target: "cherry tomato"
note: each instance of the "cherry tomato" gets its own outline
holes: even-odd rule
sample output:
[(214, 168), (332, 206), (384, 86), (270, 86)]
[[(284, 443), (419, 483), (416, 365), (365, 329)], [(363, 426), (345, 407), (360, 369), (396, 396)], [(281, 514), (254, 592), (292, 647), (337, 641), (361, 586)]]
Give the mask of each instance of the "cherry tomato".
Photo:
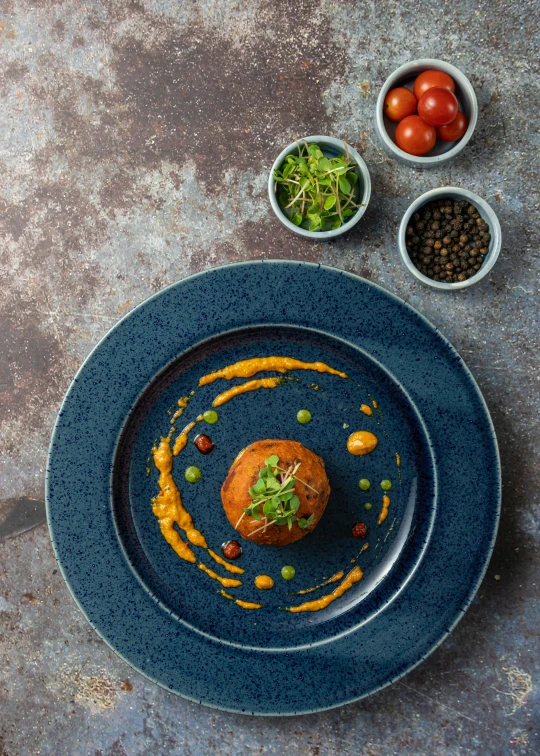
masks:
[(436, 128), (437, 136), (442, 140), (446, 142), (453, 142), (461, 139), (464, 135), (468, 127), (468, 120), (464, 113), (458, 112), (454, 120), (449, 124)]
[(445, 88), (439, 87), (433, 87), (424, 93), (418, 103), (418, 115), (431, 126), (443, 126), (452, 122), (456, 117), (458, 110), (458, 103), (454, 94)]
[(384, 114), (393, 122), (399, 122), (405, 117), (416, 113), (417, 104), (417, 100), (412, 91), (404, 87), (399, 87), (389, 91), (386, 96), (384, 101), (383, 110)]
[(419, 156), (425, 155), (432, 149), (436, 141), (436, 132), (434, 128), (428, 124), (418, 115), (412, 115), (403, 119), (397, 126), (395, 134), (395, 140), (398, 147), (409, 154)]
[(414, 83), (413, 90), (418, 101), (428, 89), (435, 87), (442, 87), (454, 93), (455, 93), (455, 84), (453, 79), (447, 74), (441, 71), (433, 70), (428, 70), (421, 73), (416, 79)]

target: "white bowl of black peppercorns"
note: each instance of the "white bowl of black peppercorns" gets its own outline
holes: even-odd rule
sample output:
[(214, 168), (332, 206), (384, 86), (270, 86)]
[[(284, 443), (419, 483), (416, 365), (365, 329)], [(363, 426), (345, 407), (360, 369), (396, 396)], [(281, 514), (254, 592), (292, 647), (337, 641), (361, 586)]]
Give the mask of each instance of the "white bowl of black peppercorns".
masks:
[(487, 202), (477, 195), (467, 190), (455, 187), (443, 187), (424, 193), (410, 205), (401, 222), (398, 235), (398, 252), (407, 269), (424, 284), (442, 290), (462, 289), (473, 285), (485, 277), (494, 265), (499, 255), (501, 246), (501, 230), (497, 216)]

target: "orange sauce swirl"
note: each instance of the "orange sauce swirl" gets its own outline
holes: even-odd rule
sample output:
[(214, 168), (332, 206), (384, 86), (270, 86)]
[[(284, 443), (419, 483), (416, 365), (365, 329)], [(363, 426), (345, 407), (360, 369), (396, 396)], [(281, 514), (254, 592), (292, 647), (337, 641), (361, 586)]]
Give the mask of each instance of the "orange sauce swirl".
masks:
[(259, 372), (266, 371), (274, 371), (282, 373), (293, 370), (312, 370), (321, 373), (327, 373), (336, 375), (342, 378), (347, 378), (346, 373), (339, 371), (321, 362), (308, 363), (294, 358), (287, 357), (269, 356), (270, 357), (256, 358), (241, 361), (204, 376), (199, 381), (199, 386), (203, 386), (213, 382), (218, 379), (246, 378), (251, 377)]
[(356, 566), (349, 573), (339, 586), (330, 593), (316, 600), (314, 600), (292, 607), (285, 608), (292, 613), (320, 611), (328, 606), (352, 587), (356, 583), (362, 579), (363, 573), (360, 567)]
[(236, 396), (263, 388), (268, 389), (272, 389), (279, 385), (283, 382), (283, 379), (279, 377), (261, 379), (253, 380), (234, 387), (218, 395), (214, 400), (212, 404), (213, 407), (218, 407), (229, 401)]

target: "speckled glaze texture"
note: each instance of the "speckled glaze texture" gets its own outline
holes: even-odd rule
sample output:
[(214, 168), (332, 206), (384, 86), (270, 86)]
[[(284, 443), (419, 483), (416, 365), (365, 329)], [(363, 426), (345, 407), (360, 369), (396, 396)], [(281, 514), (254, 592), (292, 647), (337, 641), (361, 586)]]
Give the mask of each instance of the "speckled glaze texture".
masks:
[[(91, 354), (75, 378), (63, 404), (52, 440), (47, 473), (48, 519), (57, 560), (76, 600), (101, 636), (130, 663), (163, 686), (201, 703), (242, 713), (291, 715), (334, 707), (366, 695), (395, 680), (426, 657), (462, 616), (484, 574), (494, 541), (500, 506), (500, 473), (494, 432), (481, 395), (458, 355), (432, 326), (407, 305), (373, 284), (343, 272), (305, 263), (261, 262), (223, 267), (186, 279), (156, 295), (120, 321)], [(412, 442), (397, 427), (395, 443), (404, 456), (404, 501), (395, 507), (399, 536), (407, 502), (413, 500), (408, 517), (413, 519), (400, 540), (391, 538), (382, 545), (383, 554), (397, 548), (386, 570), (370, 584), (366, 565), (367, 592), (360, 583), (348, 598), (346, 611), (332, 611), (323, 624), (281, 613), (260, 612), (255, 628), (251, 614), (240, 613), (210, 590), (197, 589), (198, 573), (188, 572), (159, 536), (149, 505), (151, 485), (142, 486), (146, 455), (155, 431), (157, 409), (169, 406), (178, 381), (189, 387), (189, 370), (161, 392), (143, 402), (145, 418), (117, 456), (118, 432), (146, 386), (197, 343), (220, 336), (226, 342), (188, 360), (191, 372), (210, 372), (233, 360), (269, 353), (264, 333), (249, 338), (250, 329), (270, 324), (277, 331), (281, 325), (294, 327), (289, 339), (285, 330), (275, 337), (274, 350), (287, 343), (306, 361), (333, 352), (332, 362), (355, 377), (355, 346), (388, 371), (387, 385), (373, 388), (391, 418), (399, 389), (405, 393), (400, 402), (421, 417), (409, 418)], [(229, 459), (251, 439), (268, 436), (273, 425), (286, 437), (299, 438), (300, 431), (292, 426), (298, 398), (284, 389), (267, 419), (249, 407), (222, 442), (225, 453), (231, 438), (238, 442)], [(343, 554), (343, 543), (332, 543), (326, 566), (323, 546), (312, 537), (289, 547), (287, 557), (252, 546), (257, 571), (270, 563), (275, 574), (296, 547), (296, 564), (307, 562), (307, 579), (319, 563), (332, 575), (332, 546)], [(218, 493), (226, 468), (206, 463), (208, 484), (193, 504), (193, 514), (208, 525), (214, 543), (227, 539), (220, 527)], [(123, 482), (110, 493), (110, 473), (116, 455), (123, 466), (134, 448), (125, 481), (127, 510), (135, 510), (133, 536), (126, 535), (129, 511), (119, 525), (119, 539), (135, 540), (129, 565), (119, 544), (112, 517)], [(327, 450), (330, 467), (346, 455), (344, 448), (333, 450), (331, 412), (311, 428), (311, 446)], [(377, 373), (361, 367), (358, 378), (377, 382)], [(279, 300), (259, 297), (260, 288), (281, 292)], [(354, 404), (339, 391), (340, 409)], [(346, 487), (337, 467), (333, 485)], [(236, 332), (247, 328), (245, 345)], [(369, 476), (380, 480), (385, 468)], [(325, 348), (318, 332), (328, 334)]]

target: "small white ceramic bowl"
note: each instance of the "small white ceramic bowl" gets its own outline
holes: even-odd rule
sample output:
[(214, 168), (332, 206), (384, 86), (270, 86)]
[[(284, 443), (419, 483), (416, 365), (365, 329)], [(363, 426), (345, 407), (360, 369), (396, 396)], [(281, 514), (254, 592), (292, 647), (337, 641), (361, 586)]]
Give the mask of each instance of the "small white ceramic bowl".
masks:
[[(404, 215), (399, 228), (397, 245), (399, 254), (405, 266), (415, 277), (423, 283), (434, 288), (448, 291), (470, 287), (485, 277), (494, 266), (500, 252), (502, 240), (501, 229), (497, 216), (488, 203), (477, 195), (465, 189), (454, 187), (443, 187), (426, 192), (412, 203)], [(471, 204), (475, 206), (483, 219), (488, 224), (491, 237), (487, 253), (481, 267), (475, 275), (465, 281), (453, 283), (435, 281), (421, 273), (411, 260), (407, 250), (406, 241), (406, 230), (412, 215), (428, 202), (444, 198), (450, 198), (456, 200), (466, 200)]]
[[(379, 94), (376, 106), (375, 119), (375, 129), (383, 147), (389, 154), (405, 164), (417, 167), (434, 167), (453, 158), (463, 150), (471, 138), (475, 128), (478, 116), (478, 107), (475, 92), (467, 77), (456, 67), (443, 61), (435, 59), (420, 59), (403, 65), (391, 74), (385, 82)], [(438, 139), (432, 151), (426, 156), (416, 156), (406, 153), (397, 146), (394, 140), (394, 135), (397, 125), (384, 116), (383, 107), (385, 98), (388, 92), (395, 87), (404, 86), (412, 90), (415, 78), (424, 71), (431, 69), (442, 71), (450, 75), (454, 80), (456, 87), (456, 95), (460, 108), (468, 118), (469, 124), (466, 132), (462, 138), (456, 142), (450, 143), (443, 142)]]
[(268, 190), (271, 206), (280, 222), (291, 231), (300, 236), (316, 241), (328, 241), (340, 236), (350, 230), (360, 219), (366, 211), (371, 195), (371, 182), (368, 168), (359, 153), (347, 143), (336, 138), (324, 136), (309, 136), (298, 141), (318, 144), (324, 156), (332, 158), (347, 153), (356, 166), (355, 170), (359, 178), (358, 185), (359, 202), (361, 205), (353, 216), (347, 222), (337, 229), (325, 231), (310, 231), (295, 225), (291, 222), (278, 202), (274, 187), (274, 171), (280, 168), (287, 156), (298, 151), (298, 142), (293, 142), (280, 153), (272, 166), (268, 181)]

